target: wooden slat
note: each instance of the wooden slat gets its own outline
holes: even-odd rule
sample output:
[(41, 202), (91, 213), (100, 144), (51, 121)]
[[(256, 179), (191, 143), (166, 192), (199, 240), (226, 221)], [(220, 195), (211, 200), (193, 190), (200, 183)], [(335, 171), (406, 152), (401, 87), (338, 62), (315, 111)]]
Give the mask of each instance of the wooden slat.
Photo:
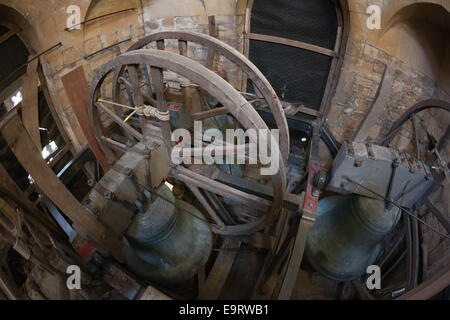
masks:
[(301, 105), (296, 108), (295, 109), (293, 115), (295, 115), (299, 112), (302, 113), (316, 117), (317, 117), (321, 114), (318, 111), (304, 106), (302, 105)]
[(105, 172), (109, 169), (106, 156), (96, 138), (89, 118), (88, 109), (88, 104), (89, 90), (88, 83), (86, 79), (83, 67), (81, 66), (66, 74), (61, 78), (69, 100), (83, 132), (91, 149)]
[[(165, 101), (164, 90), (163, 73), (161, 68), (151, 67), (150, 70), (152, 81), (154, 88), (155, 93), (157, 102), (157, 107), (160, 112), (167, 112), (168, 108)], [(170, 123), (167, 121), (162, 121), (161, 126), (162, 136), (166, 146), (169, 155), (171, 152), (171, 147), (170, 143), (171, 139), (171, 132)], [(158, 50), (162, 50), (161, 47), (164, 48), (164, 41), (157, 41)]]
[(44, 75), (41, 64), (39, 66), (38, 72), (40, 83), (40, 88), (43, 93), (48, 106), (52, 116), (58, 128), (59, 132), (62, 136), (64, 140), (66, 145), (68, 145), (73, 156), (75, 153), (72, 142), (69, 138), (65, 128), (63, 125), (59, 115), (56, 109), (52, 100), (45, 76)]
[(19, 28), (15, 28), (17, 29), (12, 29), (7, 32), (7, 33), (0, 37), (0, 44), (1, 44), (9, 39), (15, 35), (22, 30)]
[(434, 275), (428, 280), (424, 282), (415, 288), (409, 291), (405, 294), (396, 299), (399, 300), (425, 300), (431, 298), (443, 290), (450, 285), (450, 264), (447, 264), (443, 269)]
[[(182, 90), (184, 101), (185, 106), (187, 113), (188, 119), (188, 123), (191, 123), (192, 119), (191, 120), (192, 110), (192, 99), (191, 101), (192, 92), (190, 87), (187, 83), (186, 85), (182, 85)], [(187, 41), (181, 40), (178, 41), (179, 53), (182, 55), (187, 57), (188, 49), (188, 45)]]
[(201, 289), (199, 295), (198, 299), (203, 300), (207, 299), (210, 300), (214, 300), (218, 299), (238, 253), (238, 249), (242, 243), (240, 241), (233, 238), (226, 238), (221, 248), (221, 250), (211, 270), (205, 283)]
[(125, 121), (118, 116), (101, 102), (95, 102), (96, 106), (110, 118), (127, 132), (140, 141), (143, 140), (143, 135), (131, 126), (124, 122)]
[(310, 229), (313, 225), (313, 223), (302, 219), (300, 222), (296, 237), (294, 244), (293, 250), (289, 260), (288, 266), (284, 277), (282, 286), (280, 292), (278, 296), (278, 300), (286, 300), (290, 299), (293, 289), (295, 285), (299, 269), (302, 261), (304, 251), (306, 245), (307, 235)]
[[(248, 58), (249, 56), (250, 42), (249, 38), (245, 36), (246, 34), (250, 33), (251, 12), (251, 8), (249, 3), (245, 11), (244, 22), (244, 41), (243, 52), (244, 56)], [(248, 77), (246, 73), (244, 71), (242, 78), (242, 85), (241, 90), (244, 92), (248, 91), (247, 90), (247, 85)], [(254, 1), (251, 1), (251, 6), (253, 2)]]
[(24, 168), (33, 178), (36, 184), (49, 199), (70, 218), (75, 226), (83, 231), (97, 244), (102, 248), (112, 253), (119, 259), (121, 255), (122, 243), (96, 219), (94, 215), (90, 214), (70, 192), (58, 178), (52, 170), (42, 158), (40, 150), (38, 150), (24, 128), (15, 110), (10, 111), (13, 115), (8, 117), (9, 120), (1, 126), (1, 132), (6, 141), (18, 160)]
[(190, 185), (188, 185), (189, 188), (211, 217), (217, 224), (221, 226), (225, 226), (225, 225), (218, 215), (216, 213), (204, 196), (203, 196), (198, 188), (194, 186)]
[(245, 36), (247, 39), (261, 41), (271, 42), (285, 45), (299, 48), (314, 52), (328, 56), (333, 56), (335, 55), (334, 51), (329, 49), (318, 46), (303, 42), (284, 38), (266, 35), (251, 33), (247, 33)]
[(39, 119), (38, 96), (38, 58), (28, 64), (26, 76), (23, 79), (23, 85), (22, 94), (23, 98), (22, 105), (22, 118), (24, 127), (25, 127), (38, 149), (42, 150), (41, 140), (39, 128)]
[(24, 298), (23, 294), (22, 294), (17, 286), (7, 274), (0, 268), (0, 288), (10, 301), (11, 300), (20, 300)]
[(372, 104), (370, 108), (367, 112), (365, 118), (361, 122), (354, 135), (353, 140), (357, 142), (364, 142), (369, 135), (370, 131), (376, 123), (380, 117), (383, 112), (387, 102), (387, 100), (391, 91), (394, 80), (394, 71), (390, 66), (386, 66), (379, 86)]
[(263, 211), (267, 211), (272, 205), (272, 201), (267, 200), (263, 198), (246, 193), (214, 180), (196, 173), (180, 166), (178, 166), (173, 172), (174, 176), (189, 185), (192, 185), (204, 189), (246, 205), (253, 208)]
[[(211, 48), (209, 48), (207, 53), (207, 57), (205, 65), (208, 69), (212, 69), (214, 65), (215, 53), (215, 51)], [(209, 31), (209, 35), (213, 37), (217, 37), (216, 31), (216, 27), (215, 16), (208, 16), (208, 23)]]
[(212, 109), (205, 111), (199, 112), (192, 114), (192, 120), (195, 121), (201, 120), (213, 117), (220, 115), (225, 115), (229, 113), (228, 109), (225, 107), (220, 107)]

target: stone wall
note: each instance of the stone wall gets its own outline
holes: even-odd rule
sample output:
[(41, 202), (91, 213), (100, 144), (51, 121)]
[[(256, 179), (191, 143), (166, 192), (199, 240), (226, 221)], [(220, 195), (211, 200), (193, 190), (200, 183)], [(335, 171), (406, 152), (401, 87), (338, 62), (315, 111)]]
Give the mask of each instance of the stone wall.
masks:
[[(428, 14), (435, 17), (436, 24), (427, 16), (428, 21), (424, 22), (419, 19), (415, 20), (417, 15), (425, 16), (427, 12), (420, 12), (415, 16), (413, 4), (419, 1), (401, 1), (349, 0), (350, 18), (350, 31), (348, 44), (340, 78), (327, 121), (339, 141), (351, 139), (356, 129), (367, 113), (374, 100), (375, 95), (381, 81), (383, 71), (386, 64), (394, 70), (394, 82), (389, 94), (386, 106), (377, 122), (373, 127), (368, 138), (372, 141), (378, 141), (387, 135), (395, 121), (409, 108), (421, 101), (432, 98), (436, 98), (450, 101), (450, 69), (448, 65), (450, 46), (448, 28), (441, 37), (437, 36), (443, 23), (440, 17), (450, 13), (450, 1), (421, 1), (421, 3), (438, 4)], [(449, 113), (437, 111), (421, 113), (419, 129), (419, 134), (423, 139), (425, 135), (424, 126), (437, 139), (441, 138), (450, 122)], [(381, 30), (369, 30), (366, 26), (367, 17), (366, 10), (370, 4), (378, 4), (381, 8), (382, 17)], [(412, 151), (412, 129), (409, 123), (393, 142), (399, 148)], [(403, 32), (399, 31), (403, 25), (410, 28)], [(447, 155), (450, 154), (447, 147)]]

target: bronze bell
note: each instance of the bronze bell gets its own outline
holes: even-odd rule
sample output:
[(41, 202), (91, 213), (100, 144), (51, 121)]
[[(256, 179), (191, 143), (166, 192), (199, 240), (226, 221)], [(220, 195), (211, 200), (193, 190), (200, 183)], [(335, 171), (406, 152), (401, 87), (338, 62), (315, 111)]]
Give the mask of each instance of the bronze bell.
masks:
[(355, 195), (344, 196), (340, 195), (325, 198), (319, 201), (316, 221), (314, 227), (309, 231), (305, 251), (305, 255), (311, 265), (319, 272), (325, 276), (338, 281), (348, 281), (356, 279), (366, 272), (367, 266), (371, 265), (380, 249), (378, 245), (383, 238), (397, 223), (401, 215), (401, 210), (388, 204), (381, 200)]
[(198, 209), (183, 201), (176, 199), (168, 187), (163, 184), (156, 191), (172, 203), (170, 203), (159, 197), (151, 203), (146, 203), (144, 212), (137, 214), (127, 231), (123, 241), (125, 245), (124, 255), (126, 263), (133, 272), (146, 279), (160, 283), (176, 283), (192, 278), (207, 261), (212, 249), (212, 236), (210, 228), (204, 217)]

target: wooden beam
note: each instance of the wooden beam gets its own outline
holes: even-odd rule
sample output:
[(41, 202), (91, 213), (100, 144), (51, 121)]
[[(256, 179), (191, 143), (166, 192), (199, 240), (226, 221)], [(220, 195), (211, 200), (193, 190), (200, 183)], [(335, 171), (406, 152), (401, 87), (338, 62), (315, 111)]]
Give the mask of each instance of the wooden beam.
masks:
[(86, 79), (83, 67), (81, 66), (64, 75), (61, 79), (67, 95), (77, 119), (91, 149), (105, 172), (109, 169), (109, 167), (106, 156), (103, 150), (95, 136), (89, 116), (88, 111), (88, 104), (89, 90), (88, 83)]
[(0, 268), (0, 288), (2, 292), (6, 295), (9, 300), (19, 300), (24, 299), (24, 295), (20, 292), (20, 290), (17, 286), (7, 274)]
[(31, 217), (46, 228), (47, 228), (54, 233), (59, 234), (60, 236), (64, 236), (60, 229), (58, 229), (56, 225), (50, 223), (28, 198), (26, 194), (21, 190), (10, 176), (6, 170), (0, 162), (0, 190), (5, 193), (16, 203), (21, 206), (22, 209), (31, 215)]
[(191, 119), (192, 117), (192, 121), (197, 121), (213, 117), (220, 115), (225, 115), (229, 113), (229, 110), (225, 107), (219, 107), (217, 108), (212, 109), (205, 111), (203, 111), (192, 114)]
[(91, 214), (86, 210), (57, 177), (52, 170), (43, 159), (40, 152), (31, 140), (31, 138), (24, 128), (17, 114), (17, 111), (13, 109), (7, 116), (8, 121), (3, 121), (0, 125), (1, 132), (6, 141), (18, 160), (24, 168), (33, 178), (36, 184), (42, 191), (66, 216), (72, 220), (76, 229), (80, 229), (92, 239), (97, 245), (113, 254), (117, 258), (121, 258), (122, 243)]
[(372, 104), (370, 108), (367, 112), (365, 118), (362, 120), (355, 133), (352, 140), (359, 142), (364, 142), (369, 135), (370, 131), (376, 123), (380, 117), (383, 112), (387, 102), (387, 100), (391, 91), (394, 79), (394, 71), (390, 66), (386, 66), (384, 70), (380, 85), (379, 86)]
[(214, 300), (218, 299), (220, 295), (224, 285), (230, 272), (238, 252), (238, 250), (241, 244), (239, 240), (230, 237), (225, 239), (220, 252), (209, 274), (205, 283), (201, 289), (198, 298), (200, 300)]
[(23, 98), (22, 105), (22, 118), (23, 124), (36, 146), (40, 150), (42, 150), (41, 139), (39, 127), (39, 118), (38, 95), (38, 65), (39, 61), (36, 59), (28, 64), (26, 76), (23, 79), (23, 85), (22, 94)]
[(253, 195), (246, 193), (222, 183), (194, 172), (178, 165), (172, 172), (174, 177), (186, 183), (186, 184), (195, 186), (204, 189), (246, 205), (264, 212), (270, 209), (272, 204), (272, 201)]
[(450, 264), (447, 264), (444, 268), (429, 279), (413, 289), (396, 299), (398, 300), (425, 300), (430, 299), (450, 285)]
[(283, 279), (283, 283), (281, 287), (280, 292), (278, 296), (278, 300), (289, 300), (291, 296), (294, 286), (295, 286), (298, 273), (302, 260), (306, 244), (307, 239), (307, 235), (310, 229), (313, 225), (313, 223), (309, 221), (302, 219), (300, 222), (296, 237), (285, 275)]
[[(208, 69), (213, 69), (214, 65), (215, 56), (216, 52), (211, 48), (209, 48), (207, 53), (207, 57), (205, 65)], [(208, 16), (209, 35), (216, 38), (217, 36), (216, 31), (216, 27), (215, 16)]]
[(52, 100), (45, 76), (41, 65), (39, 65), (38, 73), (40, 82), (40, 86), (52, 116), (65, 142), (69, 147), (72, 154), (74, 155), (75, 153), (72, 142), (69, 138), (65, 128), (63, 125), (59, 115)]
[(295, 116), (298, 112), (309, 115), (316, 117), (317, 117), (321, 114), (318, 111), (304, 106), (305, 105), (301, 105), (297, 107), (296, 107), (293, 114), (291, 115)]
[(303, 42), (284, 38), (280, 37), (266, 35), (250, 33), (245, 34), (245, 38), (252, 40), (271, 42), (294, 47), (314, 52), (328, 56), (332, 57), (335, 56), (335, 52), (332, 50), (318, 46)]
[(0, 37), (0, 44), (1, 44), (9, 39), (14, 36), (22, 30), (20, 28), (16, 28), (8, 31), (7, 33)]

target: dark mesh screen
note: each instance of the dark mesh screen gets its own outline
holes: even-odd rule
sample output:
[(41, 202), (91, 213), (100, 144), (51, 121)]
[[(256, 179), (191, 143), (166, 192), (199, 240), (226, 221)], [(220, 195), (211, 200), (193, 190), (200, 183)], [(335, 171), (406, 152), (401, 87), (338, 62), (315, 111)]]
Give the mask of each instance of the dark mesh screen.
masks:
[(336, 9), (333, 1), (329, 0), (255, 0), (252, 11), (251, 22), (251, 32), (261, 34), (281, 37), (313, 44), (319, 46), (330, 49), (334, 49), (337, 33), (337, 22)]
[[(19, 68), (27, 62), (28, 58), (28, 52), (25, 46), (22, 42), (17, 35), (15, 35), (7, 40), (0, 44), (0, 91), (3, 91), (8, 85), (21, 76), (26, 73), (26, 66)], [(4, 34), (9, 30), (3, 27), (0, 30), (0, 34)]]
[[(251, 40), (250, 43), (249, 58), (266, 76), (282, 100), (293, 102), (301, 102), (313, 109), (319, 109), (327, 81), (332, 58), (313, 52), (280, 44)], [(291, 39), (312, 44), (334, 50), (337, 33), (337, 21), (336, 8), (333, 1), (329, 0), (255, 0), (251, 18), (251, 32), (261, 34)]]
[(301, 102), (310, 107), (318, 110), (320, 106), (332, 60), (331, 57), (326, 56), (305, 50), (280, 44), (251, 40), (249, 58), (261, 71), (266, 77), (282, 100), (292, 102)]

